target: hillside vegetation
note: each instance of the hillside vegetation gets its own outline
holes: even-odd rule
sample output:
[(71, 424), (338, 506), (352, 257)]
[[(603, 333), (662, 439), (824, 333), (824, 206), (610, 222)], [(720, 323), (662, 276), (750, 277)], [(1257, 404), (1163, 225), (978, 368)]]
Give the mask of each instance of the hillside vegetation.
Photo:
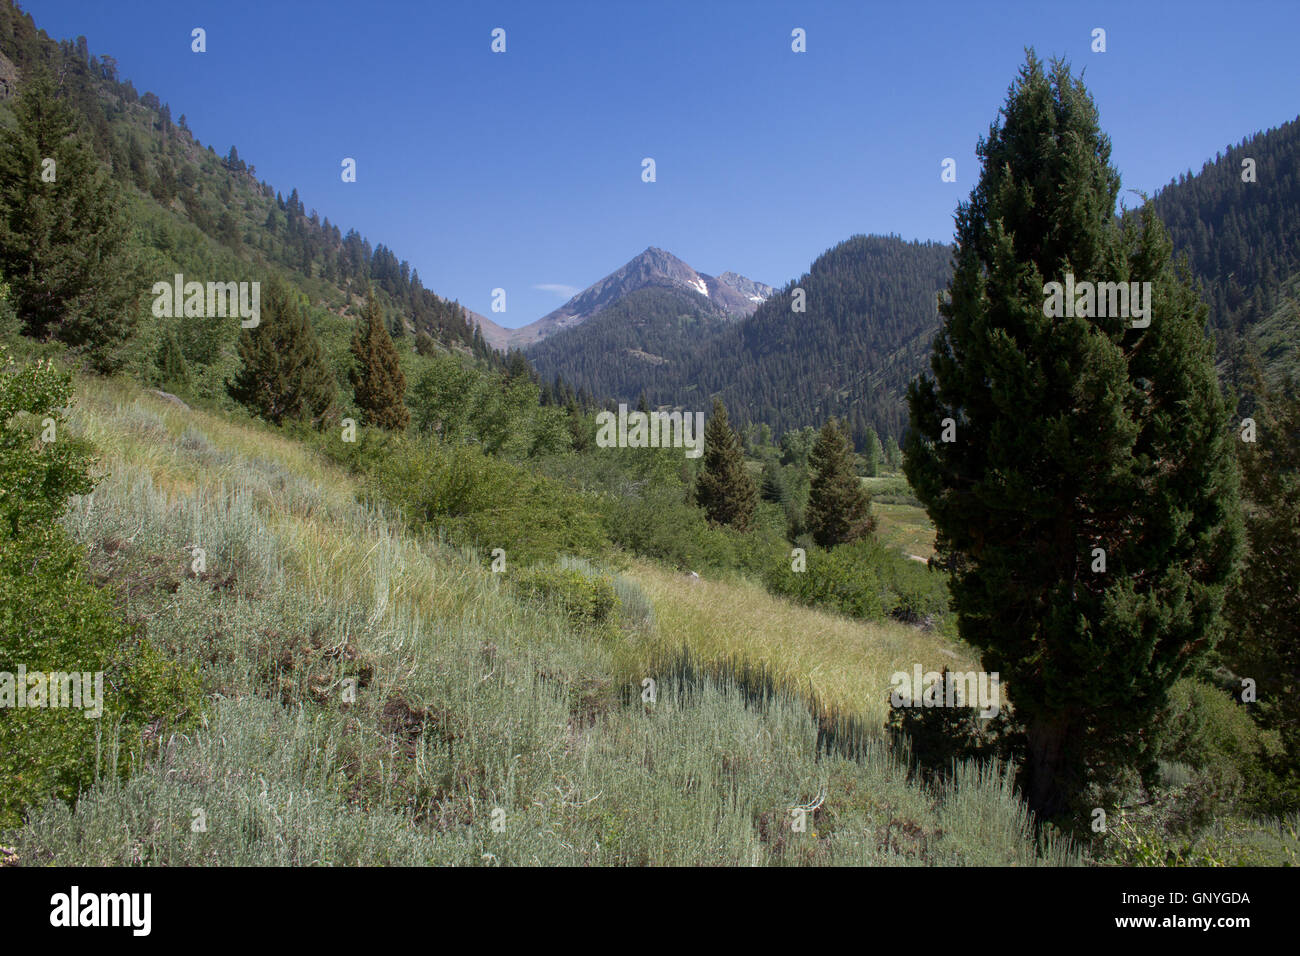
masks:
[[(177, 406), (126, 383), (90, 379), (79, 388), (71, 426), (102, 450), (103, 482), (69, 511), (65, 526), (89, 550), (92, 566), (167, 655), (197, 662), (208, 701), (199, 726), (173, 738), (132, 776), (101, 779), (72, 806), (55, 801), (39, 810), (10, 838), (23, 861), (60, 864), (523, 863), (1062, 863), (1078, 858), (1061, 845), (1037, 847), (1022, 807), (1002, 770), (969, 766), (938, 790), (910, 780), (906, 761), (878, 736), (861, 739), (858, 754), (818, 753), (818, 721), (801, 695), (774, 688), (764, 699), (736, 680), (660, 676), (655, 704), (642, 703), (639, 688), (653, 650), (682, 640), (705, 662), (740, 655), (769, 662), (782, 674), (808, 672), (825, 699), (878, 717), (888, 672), (927, 654), (937, 665), (940, 644), (903, 625), (868, 627), (762, 600), (748, 585), (683, 579), (639, 563), (622, 576), (621, 588), (645, 589), (644, 617), (622, 616), (617, 633), (597, 633), (514, 594), (510, 572), (495, 574), (474, 554), (415, 538), (383, 510), (359, 502), (351, 479), (300, 445), (268, 430)], [(790, 809), (813, 802), (824, 796), (803, 834), (790, 829)], [(192, 547), (206, 548), (207, 571), (190, 573)], [(830, 634), (834, 641), (820, 652), (821, 666), (811, 663), (814, 638)], [(138, 742), (127, 739), (116, 758), (128, 762)], [(490, 825), (496, 808), (506, 811), (500, 833)], [(348, 679), (355, 681), (355, 701), (343, 700)], [(809, 643), (790, 652), (789, 638)]]

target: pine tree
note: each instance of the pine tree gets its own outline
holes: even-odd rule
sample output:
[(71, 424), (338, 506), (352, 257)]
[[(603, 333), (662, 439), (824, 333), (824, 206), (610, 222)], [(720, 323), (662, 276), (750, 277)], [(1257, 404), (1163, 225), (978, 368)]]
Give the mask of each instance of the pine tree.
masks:
[(254, 328), (242, 330), (237, 348), (242, 364), (234, 380), (227, 383), (228, 393), (255, 414), (275, 424), (290, 420), (320, 421), (332, 407), (337, 387), (321, 346), (306, 314), (291, 289), (276, 278), (264, 284), (261, 293), (260, 322)]
[(354, 332), (351, 349), (357, 363), (350, 375), (356, 402), (361, 412), (363, 423), (394, 431), (403, 431), (410, 422), (410, 412), (405, 404), (406, 380), (400, 365), (400, 359), (384, 321), (382, 311), (372, 287), (368, 292), (365, 314)]
[(96, 367), (107, 371), (121, 365), (121, 348), (134, 330), (139, 291), (144, 286), (128, 248), (126, 224), (118, 210), (117, 189), (79, 133), (74, 110), (57, 95), (49, 76), (40, 72), (28, 80), (15, 106), (16, 126), (0, 133), (0, 269), (11, 285), (14, 303), (27, 335), (42, 339), (56, 339), (87, 354)]
[(819, 546), (829, 548), (860, 539), (874, 531), (874, 521), (870, 513), (870, 498), (853, 469), (853, 454), (847, 433), (834, 418), (822, 427), (809, 458), (810, 477), (808, 505), (805, 514), (805, 526)]
[(739, 436), (730, 428), (726, 408), (720, 399), (714, 398), (712, 412), (705, 429), (705, 448), (701, 470), (696, 480), (696, 499), (711, 522), (744, 531), (748, 531), (757, 503), (757, 493), (754, 483), (746, 469)]
[[(962, 639), (982, 650), (984, 666), (1011, 687), (1015, 719), (1025, 727), (1026, 758), (1020, 780), (1030, 806), (1041, 818), (1061, 818), (1089, 784), (1107, 785), (1131, 767), (1149, 779), (1155, 768), (1146, 729), (1165, 700), (1168, 688), (1218, 636), (1217, 617), (1240, 551), (1238, 488), (1225, 411), (1204, 329), (1205, 309), (1188, 279), (1171, 267), (1171, 242), (1149, 204), (1117, 225), (1114, 216), (1120, 182), (1092, 100), (1062, 62), (1045, 70), (1031, 52), (996, 123), (976, 149), (984, 167), (972, 195), (958, 207), (956, 268), (930, 357), (933, 373), (912, 383), (905, 473), (936, 526)], [(1150, 282), (1150, 327), (1133, 329), (1129, 316), (1048, 317), (1048, 282), (1064, 283), (1068, 273), (1078, 282)]]

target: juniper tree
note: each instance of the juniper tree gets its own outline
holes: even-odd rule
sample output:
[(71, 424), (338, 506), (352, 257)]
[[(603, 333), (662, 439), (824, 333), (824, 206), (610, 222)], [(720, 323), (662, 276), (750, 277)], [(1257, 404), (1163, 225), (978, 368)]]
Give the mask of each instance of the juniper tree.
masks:
[(361, 412), (363, 423), (377, 426), (386, 430), (403, 431), (410, 422), (410, 413), (405, 403), (406, 380), (400, 365), (400, 359), (383, 319), (383, 314), (373, 289), (369, 289), (364, 317), (354, 332), (351, 349), (357, 363), (350, 374), (356, 402)]
[(138, 297), (143, 285), (127, 242), (127, 226), (119, 210), (118, 192), (78, 129), (75, 111), (57, 93), (47, 74), (37, 73), (26, 83), (14, 106), (16, 125), (0, 133), (0, 270), (10, 282), (15, 307), (26, 334), (39, 339), (55, 339), (84, 352), (101, 371), (121, 365), (120, 349), (134, 330)]
[(696, 499), (711, 522), (744, 531), (748, 531), (757, 503), (757, 490), (746, 469), (739, 437), (729, 424), (726, 408), (720, 399), (714, 398), (712, 411), (705, 429), (702, 468), (696, 479)]
[(808, 505), (805, 514), (805, 526), (817, 544), (827, 548), (857, 540), (871, 533), (875, 525), (870, 513), (870, 499), (853, 468), (853, 453), (847, 433), (835, 419), (830, 419), (821, 429), (809, 457), (810, 476)]
[[(1114, 210), (1120, 182), (1089, 93), (1060, 61), (1046, 71), (1031, 51), (999, 117), (977, 149), (983, 165), (979, 181), (956, 215), (955, 270), (930, 358), (932, 373), (911, 384), (905, 473), (937, 528), (937, 548), (949, 569), (960, 637), (982, 650), (984, 666), (1006, 681), (1027, 750), (1020, 783), (1039, 817), (1057, 818), (1090, 784), (1107, 785), (1132, 768), (1149, 778), (1155, 764), (1144, 734), (1170, 686), (1217, 639), (1220, 607), (1240, 550), (1237, 479), (1221, 395), (1204, 331), (1205, 310), (1184, 271), (1172, 268), (1168, 235), (1148, 204), (1117, 223)], [(1047, 317), (1046, 285), (1069, 274), (1077, 281), (1150, 282), (1150, 325), (1139, 329), (1124, 315), (1093, 316), (1083, 295), (1071, 316)]]
[(260, 322), (256, 327), (242, 330), (237, 348), (242, 365), (234, 379), (227, 384), (228, 393), (255, 414), (277, 425), (288, 420), (320, 420), (333, 405), (337, 387), (324, 353), (304, 310), (289, 287), (277, 279), (271, 279), (261, 290)]

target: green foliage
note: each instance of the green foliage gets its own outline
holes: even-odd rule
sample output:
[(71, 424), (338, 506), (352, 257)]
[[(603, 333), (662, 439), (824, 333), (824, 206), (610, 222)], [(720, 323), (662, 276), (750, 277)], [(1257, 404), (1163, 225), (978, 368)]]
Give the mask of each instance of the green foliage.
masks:
[(874, 477), (878, 475), (883, 463), (884, 451), (879, 438), (874, 429), (866, 428), (862, 456), (865, 470), (861, 473), (867, 477)]
[(292, 291), (278, 279), (272, 279), (261, 289), (261, 312), (259, 325), (241, 332), (238, 349), (242, 365), (237, 375), (228, 385), (229, 394), (254, 414), (276, 425), (288, 421), (319, 421), (333, 405), (336, 389), (334, 378), (326, 364), (324, 354), (301, 305)]
[(159, 378), (164, 387), (174, 391), (186, 391), (190, 385), (190, 372), (174, 331), (165, 335), (158, 357)]
[(356, 363), (350, 376), (362, 423), (393, 431), (403, 431), (410, 420), (410, 413), (405, 404), (406, 380), (400, 366), (399, 358), (388, 329), (383, 320), (383, 313), (372, 288), (368, 293), (364, 318), (357, 326), (352, 342), (352, 353)]
[(828, 550), (816, 547), (806, 548), (806, 569), (797, 571), (788, 550), (781, 559), (768, 566), (764, 583), (773, 592), (804, 604), (868, 620), (880, 620), (888, 616), (918, 624), (940, 618), (947, 612), (948, 596), (945, 575), (887, 549), (872, 539), (863, 540)]
[(513, 576), (510, 583), (527, 599), (558, 609), (570, 624), (577, 627), (597, 629), (608, 627), (617, 623), (621, 604), (611, 575), (598, 573), (586, 567), (569, 564), (540, 566), (524, 569)]
[(422, 432), (435, 434), (445, 442), (459, 442), (465, 439), (473, 405), (472, 401), (479, 376), (452, 353), (433, 357), (422, 365), (411, 390), (410, 401), (416, 427)]
[(870, 499), (853, 469), (852, 454), (847, 435), (833, 418), (824, 425), (809, 456), (811, 473), (808, 504), (803, 523), (818, 545), (827, 548), (861, 539), (874, 531), (874, 522), (870, 513)]
[(14, 302), (27, 334), (40, 339), (56, 339), (87, 354), (96, 367), (107, 370), (121, 365), (120, 349), (132, 332), (140, 284), (137, 268), (128, 248), (126, 225), (118, 207), (117, 191), (98, 163), (90, 147), (78, 133), (78, 118), (72, 106), (58, 95), (48, 74), (40, 72), (26, 80), (15, 107), (16, 125), (0, 134), (0, 270), (11, 284)]
[(1253, 370), (1253, 415), (1257, 427), (1255, 443), (1242, 442), (1240, 451), (1248, 548), (1243, 572), (1228, 601), (1229, 629), (1219, 653), (1236, 674), (1255, 681), (1257, 702), (1250, 705), (1262, 727), (1281, 735), (1283, 749), (1264, 763), (1267, 776), (1265, 806), (1274, 811), (1300, 807), (1300, 643), (1296, 637), (1296, 622), (1300, 620), (1300, 397), (1293, 384), (1275, 392), (1266, 385), (1259, 369)]
[[(108, 594), (90, 581), (82, 551), (68, 540), (59, 522), (69, 495), (87, 494), (92, 488), (85, 449), (62, 433), (67, 423), (61, 410), (71, 397), (70, 380), (45, 362), (0, 374), (0, 527), (0, 636), (0, 680), (18, 681), (20, 666), (28, 677), (54, 672), (99, 675), (99, 707), (83, 697), (80, 708), (17, 706), (17, 687), (9, 686), (15, 698), (0, 706), (0, 826), (14, 825), (24, 810), (50, 797), (72, 800), (98, 777), (120, 742), (133, 747), (145, 725), (154, 724), (157, 734), (182, 727), (197, 717), (201, 702), (196, 677), (160, 656), (148, 643), (135, 637), (119, 615)], [(53, 435), (54, 441), (34, 440), (33, 431)], [(8, 354), (0, 347), (0, 367), (8, 364)]]
[(696, 499), (712, 523), (726, 525), (743, 532), (749, 529), (757, 502), (757, 491), (746, 468), (739, 437), (729, 426), (726, 408), (720, 400), (715, 398), (712, 412), (705, 429), (703, 463), (696, 480)]
[(1171, 813), (1183, 831), (1202, 826), (1215, 816), (1227, 815), (1247, 792), (1254, 789), (1269, 742), (1254, 722), (1247, 707), (1219, 688), (1192, 678), (1182, 678), (1170, 689), (1168, 701), (1153, 724), (1154, 746), (1161, 760), (1169, 764), (1179, 764), (1191, 769), (1191, 776), (1182, 783), (1177, 799), (1168, 801)]
[[(961, 635), (1010, 686), (1030, 744), (1024, 781), (1031, 807), (1049, 819), (1061, 815), (1089, 782), (1131, 766), (1150, 777), (1155, 759), (1145, 733), (1173, 683), (1218, 636), (1217, 616), (1239, 552), (1238, 490), (1224, 404), (1204, 333), (1204, 308), (1189, 280), (1171, 266), (1169, 239), (1149, 206), (1119, 227), (1113, 215), (1120, 182), (1093, 101), (1063, 63), (1046, 72), (1031, 53), (989, 138), (980, 142), (981, 179), (958, 213), (956, 270), (931, 362), (934, 375), (913, 383), (905, 473), (938, 530), (937, 551), (953, 573), (951, 585)], [(1067, 272), (1079, 281), (1150, 282), (1150, 328), (1132, 329), (1128, 316), (1049, 317), (1044, 306), (1045, 282), (1064, 281)], [(1106, 572), (1091, 570), (1095, 547), (1105, 549)], [(945, 419), (955, 424), (956, 441), (944, 441)]]
[(357, 443), (339, 442), (337, 435), (319, 435), (316, 441), (331, 457), (368, 476), (368, 489), (381, 500), (398, 506), (414, 530), (438, 534), (454, 544), (484, 549), (505, 548), (509, 561), (523, 564), (549, 559), (560, 553), (595, 555), (607, 546), (597, 510), (591, 500), (521, 466), (489, 455), (476, 446), (443, 444), (433, 439), (381, 435), (372, 430), (360, 429)]
[(1120, 812), (1117, 820), (1108, 820), (1108, 828), (1094, 854), (1099, 863), (1123, 867), (1216, 867), (1239, 866), (1295, 866), (1300, 864), (1300, 816), (1278, 821), (1256, 821), (1235, 817), (1223, 819), (1193, 834), (1170, 829), (1158, 810)]

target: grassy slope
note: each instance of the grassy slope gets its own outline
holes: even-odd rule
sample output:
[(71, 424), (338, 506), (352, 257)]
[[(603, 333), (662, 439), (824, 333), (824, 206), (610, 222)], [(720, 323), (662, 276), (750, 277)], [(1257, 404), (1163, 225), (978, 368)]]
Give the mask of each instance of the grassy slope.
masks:
[(882, 724), (887, 717), (890, 675), (920, 662), (926, 671), (949, 668), (978, 669), (978, 661), (968, 649), (954, 649), (936, 634), (894, 622), (869, 623), (799, 606), (774, 597), (758, 585), (747, 581), (696, 580), (638, 561), (631, 572), (655, 604), (659, 641), (684, 643), (696, 655), (709, 660), (743, 659), (753, 664), (763, 664), (779, 678), (810, 690), (826, 705)]
[[(732, 863), (1032, 863), (1040, 860), (1009, 782), (997, 769), (962, 773), (958, 790), (933, 791), (916, 785), (882, 742), (870, 743), (857, 759), (816, 755), (817, 724), (801, 699), (782, 694), (759, 707), (733, 685), (662, 678), (653, 708), (636, 698), (639, 675), (656, 650), (683, 641), (707, 658), (735, 653), (762, 660), (844, 706), (878, 717), (888, 670), (940, 663), (938, 640), (901, 627), (858, 624), (781, 604), (749, 585), (686, 581), (648, 564), (632, 567), (654, 604), (653, 630), (602, 638), (572, 631), (557, 617), (516, 600), (478, 557), (414, 538), (357, 499), (349, 478), (272, 431), (171, 405), (126, 383), (82, 381), (71, 427), (99, 445), (108, 475), (93, 496), (74, 505), (67, 524), (92, 553), (92, 563), (159, 647), (199, 666), (211, 703), (202, 728), (175, 739), (125, 780), (107, 779), (70, 808), (51, 803), (7, 839), (25, 862), (97, 863)], [(804, 834), (790, 830), (790, 809), (820, 794), (826, 795)], [(206, 571), (189, 573), (195, 545), (206, 551)], [(505, 810), (503, 832), (489, 825), (495, 808)], [(347, 679), (358, 682), (355, 700), (344, 699)]]

